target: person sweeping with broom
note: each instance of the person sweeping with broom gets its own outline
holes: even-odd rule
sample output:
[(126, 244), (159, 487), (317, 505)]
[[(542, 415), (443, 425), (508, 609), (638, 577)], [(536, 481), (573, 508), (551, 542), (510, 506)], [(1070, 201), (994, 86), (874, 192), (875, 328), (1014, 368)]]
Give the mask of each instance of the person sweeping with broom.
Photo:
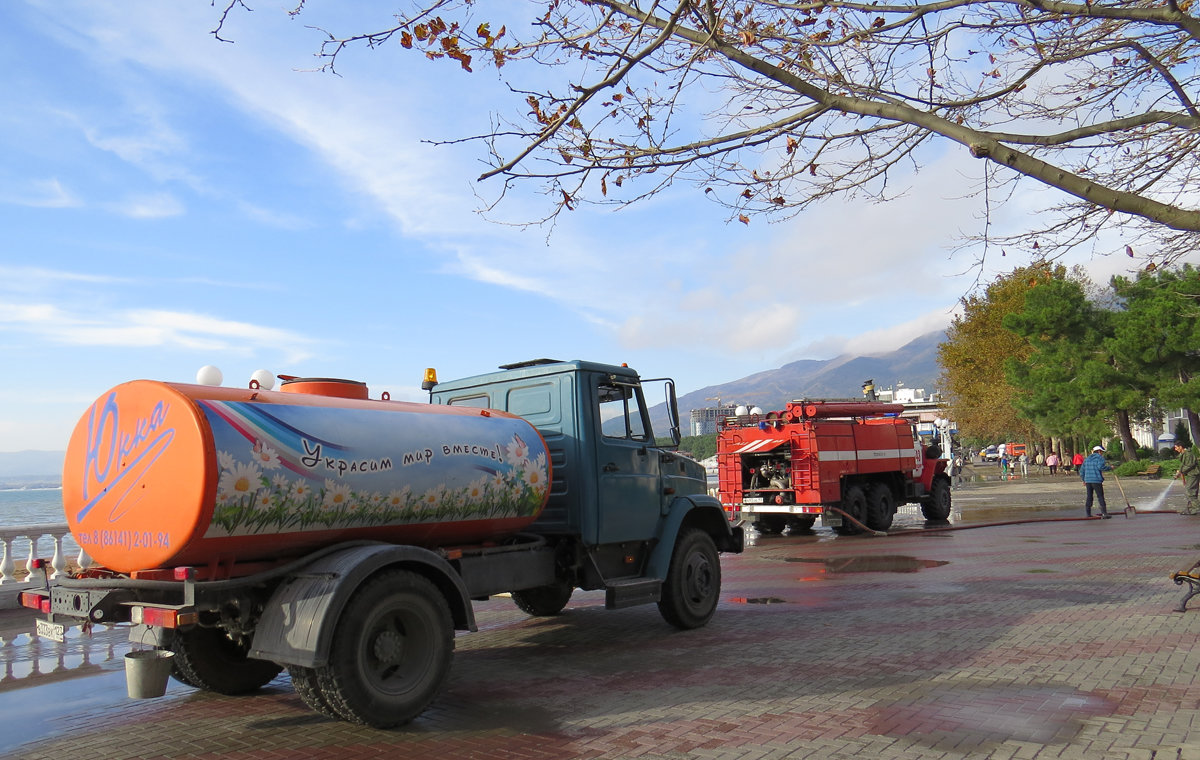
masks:
[(1098, 445), (1093, 448), (1092, 452), (1078, 467), (1079, 474), (1086, 487), (1085, 513), (1088, 517), (1092, 517), (1093, 496), (1098, 501), (1101, 519), (1109, 519), (1103, 486), (1104, 477), (1102, 472), (1112, 469), (1103, 456), (1104, 448)]

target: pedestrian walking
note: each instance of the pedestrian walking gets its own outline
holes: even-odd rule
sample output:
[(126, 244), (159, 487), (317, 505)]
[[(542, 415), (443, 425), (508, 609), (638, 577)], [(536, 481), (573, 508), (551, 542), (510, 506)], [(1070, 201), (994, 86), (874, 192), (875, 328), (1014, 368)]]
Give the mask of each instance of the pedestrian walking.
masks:
[(1027, 454), (1023, 453), (1019, 455), (1018, 460), (1021, 472), (1022, 477), (1028, 477), (1028, 459)]
[(1049, 469), (1049, 474), (1052, 476), (1056, 476), (1059, 463), (1059, 458), (1057, 454), (1052, 451), (1046, 458), (1046, 463)]
[(1043, 452), (1039, 450), (1036, 456), (1035, 462), (1037, 466), (1039, 475), (1042, 475), (1044, 472), (1043, 468), (1046, 462), (1046, 459)]
[(1000, 463), (1001, 475), (1003, 480), (1007, 480), (1009, 472), (1009, 461), (1006, 455), (1002, 454), (1000, 457)]
[(1075, 457), (1082, 460), (1077, 468), (1086, 489), (1085, 512), (1088, 517), (1092, 517), (1093, 496), (1098, 501), (1100, 512), (1100, 518), (1109, 519), (1103, 487), (1104, 478), (1103, 472), (1112, 470), (1103, 456), (1104, 448), (1098, 445), (1093, 448), (1092, 453), (1084, 461), (1081, 454), (1076, 454)]
[(1180, 460), (1179, 477), (1183, 480), (1187, 504), (1181, 514), (1190, 515), (1200, 514), (1200, 469), (1195, 452), (1177, 441), (1174, 445), (1174, 449), (1178, 455)]

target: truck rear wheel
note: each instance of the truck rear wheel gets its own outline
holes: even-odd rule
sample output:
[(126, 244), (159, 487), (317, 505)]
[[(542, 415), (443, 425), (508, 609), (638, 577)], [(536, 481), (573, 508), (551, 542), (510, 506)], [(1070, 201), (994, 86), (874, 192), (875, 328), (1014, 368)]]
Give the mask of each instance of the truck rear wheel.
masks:
[(927, 500), (922, 503), (922, 511), (925, 518), (930, 521), (945, 521), (949, 519), (952, 505), (951, 489), (948, 480), (940, 477), (935, 479), (931, 485), (931, 493)]
[(896, 509), (894, 497), (890, 489), (883, 482), (873, 485), (868, 496), (865, 524), (874, 531), (887, 531), (892, 524)]
[(782, 533), (787, 525), (786, 519), (781, 516), (763, 515), (758, 517), (753, 523), (755, 530), (764, 535), (776, 535)]
[(566, 583), (557, 583), (544, 586), (512, 592), (511, 597), (518, 608), (534, 617), (553, 616), (559, 614), (570, 600), (574, 589)]
[(179, 681), (199, 689), (227, 695), (243, 694), (260, 688), (275, 678), (282, 670), (281, 666), (269, 661), (255, 659), (247, 657), (248, 645), (235, 643), (221, 629), (197, 627), (187, 631), (177, 631), (171, 649), (174, 653), (172, 672)]
[(449, 669), (454, 646), (452, 621), (447, 601), (430, 579), (406, 570), (391, 570), (366, 581), (350, 599), (335, 625), (328, 664), (316, 669), (320, 693), (332, 709), (345, 720), (380, 728), (388, 728), (407, 723), (421, 713), (437, 694)]
[(718, 553), (712, 537), (703, 530), (693, 528), (681, 533), (676, 541), (658, 607), (661, 615), (669, 624), (682, 629), (693, 629), (705, 625), (714, 613), (719, 599), (721, 580), (721, 573)]
[(320, 688), (318, 675), (315, 669), (296, 666), (289, 666), (288, 670), (296, 693), (307, 706), (314, 711), (331, 718), (340, 719), (339, 713), (331, 707)]
[[(866, 497), (861, 486), (851, 486), (845, 490), (841, 504), (842, 511), (860, 522), (864, 522), (866, 518)], [(843, 516), (841, 525), (834, 530), (841, 535), (856, 535), (863, 529)]]
[(814, 527), (816, 520), (816, 516), (810, 515), (805, 516), (793, 517), (788, 518), (787, 523), (788, 528), (791, 533), (795, 534), (800, 532), (809, 531)]

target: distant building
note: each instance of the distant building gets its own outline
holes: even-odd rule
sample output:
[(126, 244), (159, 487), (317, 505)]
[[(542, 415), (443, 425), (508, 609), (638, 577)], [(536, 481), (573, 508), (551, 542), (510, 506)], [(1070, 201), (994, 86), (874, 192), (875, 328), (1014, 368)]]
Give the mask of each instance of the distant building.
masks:
[(950, 458), (955, 447), (953, 442), (957, 435), (957, 425), (946, 417), (946, 412), (939, 394), (935, 391), (926, 396), (925, 389), (904, 387), (903, 383), (897, 383), (897, 387), (874, 391), (880, 402), (901, 404), (905, 407), (900, 416), (912, 420), (919, 435), (928, 440), (938, 441), (941, 445), (944, 457)]
[(1186, 429), (1188, 425), (1185, 408), (1163, 410), (1162, 415), (1148, 420), (1132, 421), (1130, 425), (1132, 436), (1139, 447), (1148, 448), (1155, 451), (1170, 447), (1174, 444), (1176, 427), (1181, 421)]
[(695, 436), (714, 434), (718, 433), (718, 422), (726, 417), (734, 416), (736, 408), (735, 404), (715, 407), (695, 409), (690, 411), (690, 435)]

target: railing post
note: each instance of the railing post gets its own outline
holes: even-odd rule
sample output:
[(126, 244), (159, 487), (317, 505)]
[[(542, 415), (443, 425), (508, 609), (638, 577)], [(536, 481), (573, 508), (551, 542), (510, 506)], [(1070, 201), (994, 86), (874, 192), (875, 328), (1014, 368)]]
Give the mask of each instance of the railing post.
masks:
[(54, 543), (54, 552), (50, 564), (54, 571), (50, 578), (55, 579), (59, 577), (65, 571), (66, 567), (62, 551), (63, 535), (56, 533), (52, 535)]
[(28, 581), (34, 570), (34, 561), (37, 557), (37, 547), (40, 536), (37, 532), (31, 532), (27, 537), (29, 545), (28, 557), (26, 563), (26, 580)]
[(12, 555), (12, 539), (7, 536), (0, 536), (0, 542), (3, 546), (4, 554), (3, 558), (0, 562), (0, 584), (15, 582), (16, 578), (12, 574), (15, 567)]

